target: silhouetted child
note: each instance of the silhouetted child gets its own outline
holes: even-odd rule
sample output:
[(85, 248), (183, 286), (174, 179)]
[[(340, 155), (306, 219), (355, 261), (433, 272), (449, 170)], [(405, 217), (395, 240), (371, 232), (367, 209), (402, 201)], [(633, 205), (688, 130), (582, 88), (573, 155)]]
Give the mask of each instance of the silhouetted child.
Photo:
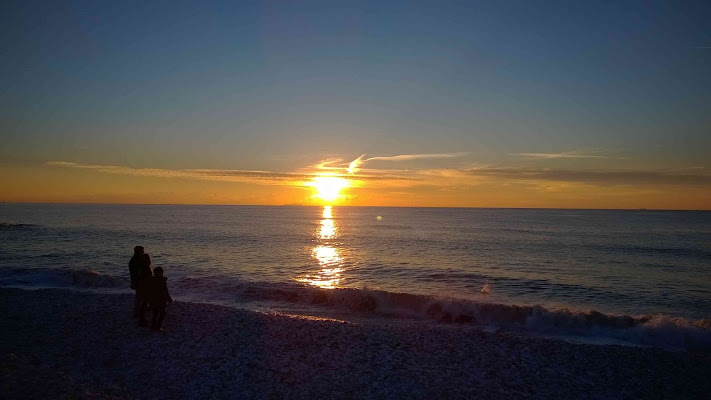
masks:
[(152, 316), (151, 330), (162, 332), (161, 326), (166, 313), (165, 309), (172, 301), (167, 288), (167, 278), (163, 277), (163, 268), (157, 266), (153, 271), (155, 275), (147, 280), (147, 297), (153, 317)]

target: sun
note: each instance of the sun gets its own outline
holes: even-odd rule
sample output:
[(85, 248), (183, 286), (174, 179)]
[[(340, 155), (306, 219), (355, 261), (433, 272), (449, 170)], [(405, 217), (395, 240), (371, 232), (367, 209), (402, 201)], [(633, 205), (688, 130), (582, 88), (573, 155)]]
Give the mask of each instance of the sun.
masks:
[(337, 200), (342, 197), (341, 190), (350, 186), (349, 181), (344, 178), (332, 176), (320, 176), (318, 177), (314, 177), (308, 184), (316, 189), (316, 193), (314, 196), (326, 202), (332, 202)]

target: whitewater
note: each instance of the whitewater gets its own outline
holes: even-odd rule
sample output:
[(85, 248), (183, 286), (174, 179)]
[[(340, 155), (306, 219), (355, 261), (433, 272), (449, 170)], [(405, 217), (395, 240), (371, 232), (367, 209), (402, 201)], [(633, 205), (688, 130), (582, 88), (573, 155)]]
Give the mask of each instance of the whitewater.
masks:
[(219, 304), (262, 311), (340, 319), (377, 318), (391, 323), (404, 320), (438, 324), (467, 324), (488, 330), (680, 349), (711, 349), (711, 212), (667, 211), (389, 208), (362, 207), (161, 206), (1, 204), (0, 209), (0, 287), (59, 288), (97, 292), (129, 292), (127, 263), (134, 245), (143, 245), (156, 266), (165, 267), (173, 297), (189, 301)]

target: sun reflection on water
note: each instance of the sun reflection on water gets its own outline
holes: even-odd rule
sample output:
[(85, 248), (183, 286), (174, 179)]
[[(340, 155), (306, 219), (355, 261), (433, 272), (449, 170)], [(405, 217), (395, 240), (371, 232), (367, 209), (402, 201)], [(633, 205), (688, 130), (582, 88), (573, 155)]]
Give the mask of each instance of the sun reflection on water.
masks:
[(320, 265), (325, 266), (329, 266), (338, 265), (341, 260), (339, 256), (338, 251), (335, 247), (327, 246), (318, 246), (313, 249), (312, 254), (318, 260)]
[(320, 239), (334, 239), (336, 235), (336, 228), (332, 219), (325, 219), (321, 221), (321, 226), (319, 234)]
[(337, 228), (333, 219), (332, 206), (325, 206), (323, 212), (320, 222), (320, 228), (317, 234), (320, 243), (312, 249), (311, 255), (318, 261), (319, 270), (299, 277), (295, 280), (327, 289), (332, 289), (338, 286), (341, 280), (341, 274), (344, 270), (342, 266), (343, 262), (339, 249), (329, 241), (336, 238)]
[(344, 269), (340, 266), (342, 261), (337, 248), (329, 246), (318, 246), (313, 249), (312, 254), (319, 262), (321, 269), (314, 274), (305, 278), (303, 281), (322, 288), (330, 289), (335, 288), (342, 278), (340, 276)]

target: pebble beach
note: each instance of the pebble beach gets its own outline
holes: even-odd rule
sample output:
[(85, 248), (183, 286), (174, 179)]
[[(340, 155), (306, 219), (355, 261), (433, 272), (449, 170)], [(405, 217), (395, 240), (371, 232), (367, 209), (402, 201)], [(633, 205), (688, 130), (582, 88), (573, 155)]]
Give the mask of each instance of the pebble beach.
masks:
[(711, 356), (708, 352), (668, 351), (656, 348), (609, 345), (576, 344), (559, 340), (481, 331), (469, 326), (454, 324), (409, 324), (405, 321), (353, 322), (311, 319), (261, 313), (205, 303), (175, 302), (168, 310), (163, 334), (137, 327), (130, 314), (132, 298), (130, 294), (104, 294), (55, 289), (29, 290), (0, 288), (0, 334), (1, 376), (0, 397), (7, 399), (35, 398), (146, 399), (202, 398), (206, 399), (331, 398), (469, 398), (496, 399), (523, 398), (707, 398), (711, 390)]

